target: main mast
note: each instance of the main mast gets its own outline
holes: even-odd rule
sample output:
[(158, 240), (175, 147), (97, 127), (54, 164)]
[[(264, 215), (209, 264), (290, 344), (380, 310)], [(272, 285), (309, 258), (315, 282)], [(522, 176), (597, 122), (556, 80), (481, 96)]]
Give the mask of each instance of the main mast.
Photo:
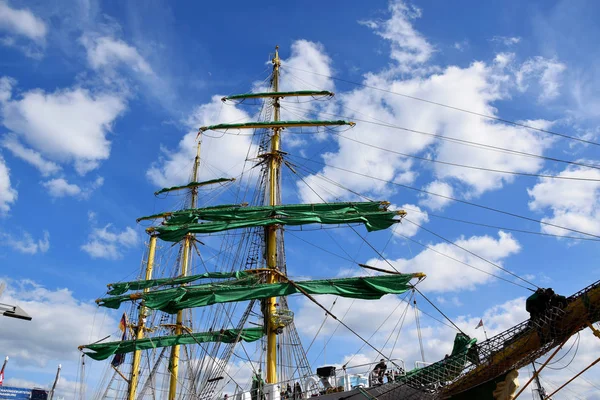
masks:
[[(170, 360), (170, 379), (168, 400), (175, 400), (177, 391), (177, 385), (179, 372), (180, 350), (180, 345), (178, 344), (172, 348)], [(193, 234), (190, 233), (185, 236), (183, 246), (181, 266), (181, 277), (188, 275), (188, 268), (190, 256), (190, 251), (193, 239)], [(201, 140), (198, 140), (197, 153), (194, 161), (194, 165), (192, 175), (192, 182), (197, 182), (198, 178), (198, 173), (200, 158)], [(176, 318), (175, 334), (180, 335), (184, 332), (183, 323), (183, 310), (178, 310)], [(195, 185), (191, 190), (191, 195), (190, 208), (195, 208), (196, 204), (198, 189)]]
[[(273, 325), (273, 318), (276, 312), (276, 297), (267, 298), (266, 304), (265, 323), (267, 331), (267, 347), (266, 362), (267, 366), (266, 383), (276, 383), (277, 379), (276, 369), (277, 365), (277, 337), (275, 328)], [(269, 168), (269, 205), (274, 206), (278, 204), (279, 178), (281, 158), (279, 153), (280, 143), (280, 134), (282, 127), (276, 126), (272, 128), (273, 132), (271, 140), (271, 146)], [(279, 225), (273, 225), (266, 228), (266, 243), (267, 265), (269, 269), (277, 270), (277, 233), (279, 229)], [(273, 65), (273, 92), (279, 92), (279, 69), (281, 62), (278, 53), (278, 46), (276, 46), (275, 55), (272, 61)], [(273, 97), (274, 115), (274, 122), (280, 121), (280, 101), (279, 97)], [(275, 271), (268, 275), (268, 283), (276, 283), (278, 276)]]

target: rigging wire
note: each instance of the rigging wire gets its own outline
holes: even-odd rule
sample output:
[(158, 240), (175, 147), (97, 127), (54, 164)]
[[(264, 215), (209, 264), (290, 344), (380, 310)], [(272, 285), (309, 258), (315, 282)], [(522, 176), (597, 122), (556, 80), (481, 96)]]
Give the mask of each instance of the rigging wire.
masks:
[(417, 302), (415, 297), (413, 295), (413, 299), (415, 318), (415, 323), (417, 330), (421, 356), (423, 362), (425, 362), (425, 357), (423, 344), (421, 330), (419, 318), (417, 308)]
[[(407, 128), (385, 122), (376, 122), (338, 114), (321, 111), (321, 114), (350, 119), (360, 122), (408, 132), (437, 138), (443, 140), (468, 146), (494, 151), (540, 159), (585, 167), (600, 170), (600, 166), (573, 161), (535, 154), (517, 150), (505, 148), (493, 145), (475, 142), (464, 139), (421, 131), (419, 130)], [(376, 118), (369, 116), (372, 120), (379, 121)]]
[(458, 248), (487, 263), (498, 269), (499, 269), (512, 276), (534, 287), (538, 288), (540, 287), (501, 266), (469, 250), (464, 247), (459, 245), (452, 241), (424, 227), (423, 226), (412, 221), (407, 218), (403, 218), (408, 222), (429, 233)]
[(600, 182), (600, 179), (553, 175), (529, 173), (524, 172), (501, 170), (483, 167), (461, 164), (439, 160), (431, 158), (423, 157), (400, 152), (389, 149), (364, 142), (336, 133), (336, 135), (343, 139), (358, 143), (369, 147), (422, 161), (424, 161), (457, 167), (481, 171), (531, 177), (577, 181), (596, 182)]
[(318, 73), (317, 72), (289, 66), (290, 65), (286, 65), (281, 67), (284, 69), (292, 69), (328, 78), (334, 80), (351, 84), (403, 97), (422, 102), (450, 109), (466, 113), (520, 127), (576, 141), (593, 145), (600, 146), (600, 143), (574, 136), (569, 135), (562, 133), (532, 126), (527, 124), (522, 123), (469, 110), (413, 96), (365, 84), (351, 81), (346, 79), (334, 77), (329, 75)]
[(495, 278), (514, 285), (523, 288), (527, 290), (531, 290), (530, 288), (522, 285), (516, 282), (512, 281), (500, 276), (484, 270), (467, 263), (456, 258), (448, 255), (437, 250), (432, 247), (422, 243), (410, 237), (406, 236), (402, 234), (398, 234), (407, 240), (419, 245), (439, 255), (443, 256), (461, 264), (478, 271), (486, 274)]
[(498, 213), (533, 222), (565, 230), (600, 239), (600, 235), (597, 235), (579, 230), (562, 226), (511, 212), (480, 204), (475, 203), (457, 198), (436, 193), (423, 189), (416, 188), (411, 186), (379, 178), (344, 168), (335, 166), (322, 162), (295, 155), (288, 155), (292, 157), (306, 160), (335, 169), (387, 183), (422, 193), (431, 195), (475, 207)]
[[(415, 287), (413, 287), (416, 292), (417, 292), (431, 305), (446, 319), (460, 332), (465, 335), (466, 335), (456, 324), (439, 309), (433, 302), (420, 291)], [(415, 303), (416, 305), (416, 300)]]
[(575, 236), (564, 236), (546, 233), (520, 229), (515, 228), (511, 228), (487, 224), (444, 216), (440, 215), (409, 208), (407, 207), (403, 207), (405, 210), (433, 217), (461, 223), (484, 227), (489, 228), (528, 234), (559, 238), (577, 240), (594, 241), (598, 242), (600, 239), (589, 238), (585, 237)]

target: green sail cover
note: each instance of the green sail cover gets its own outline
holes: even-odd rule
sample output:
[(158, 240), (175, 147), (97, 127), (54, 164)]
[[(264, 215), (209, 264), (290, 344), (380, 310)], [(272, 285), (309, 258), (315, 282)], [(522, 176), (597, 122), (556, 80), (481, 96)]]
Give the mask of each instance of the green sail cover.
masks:
[(316, 126), (334, 126), (351, 125), (354, 123), (342, 120), (327, 120), (323, 121), (317, 120), (308, 120), (304, 121), (268, 121), (252, 122), (233, 124), (219, 124), (199, 128), (202, 131), (210, 130), (227, 129), (255, 128), (268, 127), (293, 127)]
[[(386, 229), (399, 220), (393, 219), (399, 213), (394, 211), (387, 211), (382, 202), (364, 202), (360, 203), (306, 204), (292, 205), (247, 207), (211, 208), (191, 209), (171, 213), (169, 219), (161, 226), (154, 229), (159, 233), (159, 238), (166, 241), (179, 241), (189, 233), (213, 233), (231, 229), (275, 225), (300, 225), (316, 223), (329, 224), (364, 223), (368, 231)], [(201, 220), (210, 222), (200, 222)]]
[(275, 92), (253, 93), (240, 94), (223, 97), (222, 101), (228, 100), (243, 99), (253, 98), (272, 97), (278, 97), (301, 96), (311, 96), (315, 95), (328, 96), (333, 96), (333, 93), (328, 91), (318, 91), (305, 90), (301, 91), (297, 91)]
[(134, 299), (143, 299), (145, 308), (156, 309), (173, 314), (182, 309), (207, 306), (218, 303), (236, 302), (273, 297), (286, 296), (304, 292), (310, 295), (329, 294), (352, 298), (373, 300), (381, 298), (384, 294), (401, 294), (413, 287), (408, 282), (413, 278), (413, 274), (395, 274), (379, 276), (347, 278), (296, 282), (293, 284), (289, 282), (283, 282), (271, 284), (257, 284), (252, 286), (232, 285), (226, 286), (217, 284), (181, 287), (145, 293), (139, 293), (129, 296), (122, 296), (103, 298), (96, 301), (100, 306), (117, 309), (122, 302)]
[(187, 276), (174, 278), (166, 278), (146, 280), (125, 282), (112, 283), (108, 285), (109, 289), (106, 294), (113, 295), (120, 295), (130, 290), (139, 290), (158, 286), (169, 285), (179, 285), (206, 278), (213, 279), (219, 279), (232, 278), (241, 279), (246, 278), (252, 274), (244, 271), (237, 271), (235, 272), (209, 272), (201, 274)]
[(236, 180), (232, 178), (217, 178), (219, 179), (214, 179), (206, 181), (200, 182), (191, 182), (185, 185), (179, 186), (175, 186), (167, 188), (164, 188), (154, 193), (156, 195), (166, 192), (196, 187), (225, 182), (230, 182)]
[(410, 371), (396, 380), (397, 382), (416, 381), (423, 385), (452, 381), (462, 373), (467, 362), (470, 361), (474, 363), (478, 362), (477, 352), (475, 344), (477, 339), (472, 339), (466, 335), (458, 332), (455, 337), (453, 348), (450, 355), (442, 360), (423, 368), (417, 368)]
[(103, 360), (108, 358), (115, 354), (130, 353), (139, 350), (143, 350), (181, 345), (211, 342), (234, 343), (239, 335), (239, 339), (248, 342), (254, 342), (264, 336), (264, 332), (263, 328), (250, 328), (241, 330), (235, 329), (188, 334), (147, 338), (114, 342), (100, 343), (87, 345), (80, 347), (93, 351), (84, 353), (94, 360)]

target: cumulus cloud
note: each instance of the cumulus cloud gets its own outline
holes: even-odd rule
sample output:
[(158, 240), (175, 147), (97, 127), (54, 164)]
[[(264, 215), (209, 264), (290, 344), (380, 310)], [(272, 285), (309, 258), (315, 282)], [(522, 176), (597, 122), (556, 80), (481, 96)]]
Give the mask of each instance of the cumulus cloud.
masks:
[[(93, 327), (98, 330), (98, 324), (94, 325), (97, 308), (94, 303), (81, 301), (75, 298), (70, 290), (62, 288), (51, 290), (32, 281), (25, 280), (16, 282), (8, 281), (8, 286), (2, 297), (2, 302), (19, 305), (33, 318), (24, 330), (23, 321), (5, 318), (0, 325), (0, 346), (5, 354), (10, 357), (12, 362), (25, 366), (44, 367), (52, 360), (59, 362), (70, 359), (75, 359), (78, 355), (77, 346), (90, 342), (90, 329), (82, 329), (82, 327)], [(109, 334), (117, 324), (109, 315), (104, 327), (111, 327), (94, 333), (91, 341), (97, 340)]]
[[(593, 234), (600, 235), (600, 182), (586, 181), (561, 180), (541, 177), (537, 184), (527, 191), (530, 197), (529, 208), (534, 211), (544, 212), (549, 211), (551, 215), (541, 218), (543, 222), (549, 223)], [(587, 178), (592, 179), (600, 179), (600, 170), (576, 166), (569, 166), (558, 174), (558, 176)], [(547, 225), (541, 225), (542, 232), (563, 236), (575, 233)]]
[(495, 36), (490, 40), (493, 42), (499, 43), (504, 45), (507, 46), (511, 46), (520, 43), (521, 39), (520, 37), (510, 36)]
[[(401, 258), (384, 262), (377, 259), (369, 260), (366, 264), (389, 270), (387, 262), (391, 263), (397, 271), (406, 272), (423, 272), (429, 277), (418, 286), (427, 292), (451, 292), (474, 289), (478, 285), (485, 284), (495, 279), (487, 274), (502, 275), (502, 271), (474, 256), (448, 243), (437, 243), (424, 250), (412, 259)], [(504, 260), (510, 256), (519, 252), (521, 248), (519, 243), (508, 233), (499, 230), (497, 239), (490, 236), (473, 236), (469, 238), (462, 237), (453, 242), (484, 258), (502, 266)], [(467, 267), (463, 263), (468, 264), (485, 272), (483, 272)], [(454, 258), (455, 260), (442, 256), (441, 254)]]
[(413, 27), (411, 21), (422, 16), (421, 9), (400, 0), (395, 1), (391, 1), (389, 6), (390, 18), (386, 20), (369, 20), (361, 21), (360, 23), (367, 26), (372, 29), (380, 36), (389, 41), (391, 46), (391, 58), (397, 62), (400, 68), (405, 69), (415, 64), (422, 64), (429, 60), (434, 51), (434, 47), (417, 31)]
[[(372, 197), (389, 195), (396, 189), (384, 181), (411, 183), (417, 176), (412, 170), (414, 162), (401, 154), (418, 155), (450, 163), (464, 164), (482, 168), (534, 173), (542, 168), (543, 162), (539, 159), (516, 156), (512, 154), (467, 146), (421, 134), (400, 130), (395, 127), (405, 128), (522, 152), (541, 153), (552, 145), (551, 140), (526, 129), (491, 121), (487, 119), (420, 102), (390, 92), (426, 99), (492, 116), (498, 115), (494, 102), (507, 98), (514, 87), (511, 55), (505, 54), (490, 63), (477, 61), (466, 67), (453, 66), (429, 69), (430, 72), (400, 73), (393, 67), (377, 73), (367, 73), (362, 83), (366, 86), (349, 92), (338, 94), (339, 114), (360, 121), (355, 128), (334, 138), (339, 149), (321, 155), (327, 165), (319, 174), (350, 189)], [(460, 194), (466, 197), (475, 197), (491, 190), (496, 190), (513, 181), (515, 176), (490, 173), (486, 171), (456, 167), (446, 164), (419, 164), (430, 167), (436, 180), (461, 186)], [(318, 196), (328, 200), (352, 196), (347, 192), (318, 183), (322, 179), (316, 174), (304, 179), (313, 189), (306, 188), (304, 182), (297, 184), (303, 201), (314, 201)], [(381, 22), (374, 24), (367, 24), (378, 31), (388, 23)], [(358, 176), (336, 168), (362, 173), (369, 176)], [(408, 8), (402, 3), (393, 3), (392, 7)], [(393, 49), (389, 57), (397, 58)], [(403, 24), (411, 24), (406, 18)], [(393, 14), (388, 22), (395, 20)], [(426, 62), (430, 57), (421, 57)], [(378, 123), (370, 124), (364, 120)]]
[(131, 68), (136, 72), (151, 75), (153, 74), (153, 70), (146, 60), (140, 54), (136, 48), (128, 44), (122, 40), (106, 36), (96, 37), (88, 35), (81, 38), (81, 42), (87, 50), (87, 58), (90, 65), (93, 69), (108, 68), (114, 68), (119, 64), (124, 64)]
[(29, 232), (23, 232), (21, 236), (19, 237), (12, 234), (0, 232), (0, 238), (2, 238), (2, 245), (13, 248), (15, 250), (22, 253), (29, 254), (44, 253), (48, 251), (50, 247), (49, 236), (50, 236), (48, 231), (43, 231), (43, 238), (35, 240)]
[(8, 150), (15, 156), (23, 160), (37, 168), (44, 177), (58, 172), (62, 169), (59, 165), (51, 161), (47, 160), (38, 152), (29, 148), (27, 148), (20, 143), (16, 135), (6, 134), (2, 140), (1, 145)]
[(47, 32), (47, 27), (45, 23), (30, 10), (26, 8), (20, 9), (12, 8), (5, 0), (0, 0), (0, 32), (4, 32), (5, 36), (0, 36), (0, 44), (10, 47), (14, 47), (23, 52), (26, 56), (34, 58), (40, 58), (42, 54), (41, 50), (44, 45)]
[(556, 58), (548, 59), (540, 56), (536, 56), (524, 62), (516, 74), (517, 84), (520, 90), (524, 92), (529, 88), (529, 82), (536, 79), (540, 93), (538, 97), (538, 101), (546, 101), (554, 99), (559, 95), (562, 82), (563, 73), (566, 69), (566, 65), (560, 62)]
[(81, 246), (81, 249), (87, 253), (93, 258), (102, 258), (114, 260), (122, 258), (124, 251), (135, 246), (139, 241), (139, 236), (133, 228), (127, 226), (122, 232), (112, 229), (112, 224), (108, 224), (101, 228), (94, 228), (90, 234), (86, 243)]
[(62, 163), (72, 162), (79, 174), (84, 174), (98, 167), (100, 162), (109, 157), (111, 143), (107, 137), (115, 120), (125, 109), (125, 102), (121, 96), (109, 93), (93, 93), (86, 89), (76, 87), (48, 93), (41, 90), (28, 91), (19, 99), (9, 99), (3, 102), (3, 123), (5, 127), (15, 133), (19, 139), (31, 146), (35, 150), (29, 151), (22, 146), (18, 147), (13, 146), (22, 157), (38, 166), (42, 165), (47, 169), (48, 165), (43, 162), (41, 156)]
[(391, 210), (398, 209), (405, 210), (407, 213), (407, 218), (415, 224), (406, 221), (399, 224), (394, 225), (392, 232), (396, 235), (401, 236), (410, 237), (415, 236), (419, 228), (414, 224), (422, 225), (430, 220), (429, 219), (428, 214), (416, 205), (409, 204), (405, 204), (400, 207), (390, 207)]
[(58, 178), (43, 182), (42, 185), (48, 190), (48, 194), (52, 197), (57, 198), (65, 197), (69, 196), (82, 198), (84, 199), (89, 197), (93, 191), (102, 186), (105, 178), (99, 177), (96, 180), (88, 184), (83, 188), (78, 185), (69, 183), (68, 181), (63, 178)]
[(45, 23), (39, 18), (34, 15), (29, 9), (19, 9), (11, 8), (6, 1), (2, 0), (0, 3), (0, 29), (10, 33), (24, 36), (32, 40), (40, 41), (45, 38), (47, 31)]
[[(222, 106), (221, 97), (217, 95), (212, 98), (211, 102), (198, 106), (186, 121), (189, 131), (180, 141), (177, 149), (163, 149), (161, 158), (148, 169), (147, 176), (151, 182), (158, 186), (171, 186), (188, 182), (190, 173), (197, 148), (197, 133), (199, 127), (218, 123), (241, 122), (250, 120), (250, 115), (235, 106)], [(236, 177), (241, 173), (247, 156), (255, 157), (258, 149), (253, 145), (249, 136), (222, 135), (218, 138), (212, 138), (208, 135), (203, 135), (202, 142), (202, 162), (211, 168), (201, 168), (199, 179), (213, 179), (215, 173), (220, 173), (227, 177)]]
[(452, 186), (445, 182), (439, 181), (436, 180), (430, 183), (423, 188), (425, 191), (441, 195), (437, 196), (430, 194), (425, 194), (418, 203), (432, 210), (438, 210), (444, 208), (451, 200), (447, 198), (441, 196), (451, 197), (453, 197), (453, 190)]
[(10, 209), (11, 204), (17, 200), (18, 192), (12, 187), (10, 177), (10, 171), (3, 158), (0, 155), (0, 214), (6, 214)]

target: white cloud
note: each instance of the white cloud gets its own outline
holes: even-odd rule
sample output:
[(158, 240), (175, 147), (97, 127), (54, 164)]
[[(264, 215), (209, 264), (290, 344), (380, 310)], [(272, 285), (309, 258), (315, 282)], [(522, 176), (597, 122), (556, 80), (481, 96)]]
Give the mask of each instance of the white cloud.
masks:
[(14, 79), (9, 77), (3, 76), (4, 77), (0, 77), (0, 103), (2, 103), (8, 100), (12, 95), (12, 89), (16, 82)]
[[(425, 194), (423, 198), (418, 203), (432, 210), (439, 210), (445, 207), (451, 200), (446, 198), (429, 194)], [(423, 189), (429, 192), (437, 194), (448, 197), (453, 197), (453, 190), (452, 186), (445, 182), (435, 180), (423, 188)]]
[(11, 34), (21, 35), (35, 41), (43, 41), (46, 35), (47, 31), (46, 25), (41, 19), (37, 17), (28, 9), (15, 9), (10, 7), (6, 1), (0, 0), (0, 30), (6, 31)]
[(88, 36), (81, 37), (81, 42), (87, 50), (87, 57), (89, 64), (95, 69), (106, 68), (115, 68), (117, 64), (122, 63), (133, 69), (136, 72), (140, 72), (144, 74), (153, 75), (153, 70), (146, 60), (140, 55), (137, 49), (121, 40), (106, 36), (98, 37)]
[(73, 88), (47, 93), (41, 90), (34, 90), (25, 93), (20, 100), (6, 100), (3, 105), (4, 126), (15, 133), (43, 156), (62, 163), (73, 162), (76, 170), (82, 175), (98, 167), (99, 163), (109, 157), (111, 143), (107, 138), (114, 121), (125, 109), (124, 100), (118, 95), (107, 93), (94, 93), (82, 88)]
[(414, 224), (422, 225), (429, 221), (428, 214), (415, 205), (409, 204), (405, 204), (400, 207), (390, 207), (391, 210), (397, 209), (401, 209), (407, 211), (407, 218), (415, 224), (405, 221), (399, 224), (394, 225), (392, 229), (394, 234), (409, 237), (411, 237), (417, 234), (419, 227)]
[(459, 42), (455, 42), (453, 46), (456, 50), (461, 51), (461, 52), (466, 50), (469, 46), (469, 41), (465, 39), (465, 40)]
[(0, 155), (0, 214), (6, 214), (10, 209), (10, 205), (16, 201), (18, 194), (16, 190), (11, 186), (10, 175), (10, 171), (6, 164), (4, 159)]
[[(330, 167), (324, 167), (319, 173), (345, 187), (370, 197), (389, 196), (396, 188), (381, 181), (394, 181), (407, 184), (415, 179), (412, 160), (398, 154), (418, 155), (450, 163), (455, 163), (490, 169), (534, 173), (541, 169), (543, 162), (539, 159), (483, 149), (440, 140), (429, 136), (359, 121), (367, 120), (410, 129), (522, 152), (541, 153), (552, 145), (552, 140), (529, 130), (492, 121), (469, 114), (416, 101), (390, 92), (426, 99), (491, 116), (498, 115), (493, 103), (507, 98), (515, 85), (509, 69), (513, 60), (511, 54), (503, 54), (491, 63), (475, 62), (464, 68), (453, 66), (431, 69), (426, 73), (421, 70), (414, 74), (399, 73), (393, 68), (365, 75), (363, 85), (386, 89), (380, 91), (365, 87), (337, 95), (341, 114), (359, 120), (357, 127), (336, 137), (338, 150), (321, 155), (323, 159)], [(465, 198), (479, 196), (487, 191), (500, 189), (504, 184), (513, 182), (515, 176), (474, 169), (468, 169), (439, 163), (431, 164), (418, 164), (431, 168), (435, 179), (461, 185), (461, 193)], [(313, 174), (305, 179), (325, 200), (351, 196), (347, 192), (329, 185), (319, 188), (319, 178)], [(315, 201), (319, 196), (299, 182), (298, 187), (303, 201)], [(336, 167), (375, 177), (379, 181), (338, 170)]]
[[(535, 186), (527, 191), (530, 197), (529, 208), (534, 211), (543, 211), (547, 210), (551, 211), (551, 216), (542, 218), (543, 222), (550, 223), (585, 232), (600, 235), (600, 182), (587, 181), (560, 180), (548, 178), (541, 178)], [(577, 177), (593, 179), (600, 179), (600, 171), (578, 166), (569, 166), (557, 175), (565, 177)], [(575, 233), (547, 225), (541, 225), (542, 232), (558, 235), (572, 235)]]
[(63, 178), (52, 179), (41, 184), (47, 189), (50, 196), (56, 198), (70, 196), (82, 198), (88, 198), (92, 192), (102, 186), (104, 182), (104, 178), (98, 177), (95, 181), (91, 182), (83, 188), (75, 184), (72, 184)]
[(368, 20), (359, 22), (367, 26), (375, 31), (378, 35), (391, 42), (391, 58), (395, 60), (401, 69), (407, 69), (416, 64), (422, 64), (429, 60), (434, 51), (434, 47), (417, 31), (413, 27), (411, 21), (421, 16), (421, 10), (413, 5), (408, 5), (403, 0), (390, 1), (389, 10), (391, 15), (388, 20), (380, 21)]
[(66, 180), (62, 178), (54, 179), (42, 183), (43, 186), (48, 189), (48, 193), (53, 197), (75, 196), (81, 194), (81, 188), (77, 185), (73, 184), (69, 184)]
[(492, 42), (496, 42), (502, 44), (506, 46), (510, 46), (518, 44), (521, 40), (521, 38), (519, 37), (499, 36), (494, 36), (491, 40)]
[(62, 169), (59, 165), (51, 161), (46, 160), (39, 152), (25, 147), (21, 144), (16, 136), (11, 134), (4, 135), (1, 145), (10, 151), (15, 156), (27, 162), (37, 168), (44, 177), (58, 172)]
[(2, 244), (22, 253), (29, 254), (44, 253), (48, 251), (50, 246), (49, 237), (50, 236), (48, 231), (44, 231), (42, 238), (37, 240), (33, 239), (32, 235), (25, 231), (20, 238), (19, 238), (14, 235), (0, 232), (0, 238), (2, 238)]
[(135, 246), (139, 241), (139, 237), (136, 231), (130, 227), (126, 227), (122, 232), (111, 230), (111, 224), (108, 224), (102, 228), (94, 228), (88, 238), (88, 242), (81, 246), (81, 249), (87, 253), (93, 258), (102, 258), (115, 260), (123, 257), (124, 250)]
[[(232, 105), (224, 106), (220, 100), (222, 96), (214, 96), (210, 102), (197, 107), (189, 117), (186, 123), (190, 130), (179, 143), (177, 151), (163, 148), (163, 156), (148, 169), (147, 176), (151, 182), (158, 186), (171, 186), (188, 182), (197, 148), (197, 133), (199, 127), (218, 123), (241, 122), (250, 120), (250, 116), (244, 111)], [(255, 157), (258, 149), (252, 144), (249, 136), (223, 135), (217, 132), (207, 132), (202, 139), (202, 163), (209, 168), (200, 168), (199, 180), (215, 178), (215, 174), (223, 174), (223, 177), (236, 177), (241, 173), (247, 156)], [(237, 131), (230, 131), (231, 134)], [(248, 133), (248, 130), (241, 133)]]
[(555, 59), (549, 59), (539, 56), (537, 56), (524, 62), (516, 74), (518, 89), (525, 92), (528, 88), (529, 84), (528, 82), (536, 78), (539, 86), (540, 93), (538, 97), (539, 101), (547, 101), (556, 98), (559, 94), (559, 90), (562, 83), (562, 76), (566, 68), (565, 64), (561, 63)]
[[(407, 273), (412, 272), (424, 272), (428, 277), (418, 286), (426, 292), (449, 292), (474, 289), (478, 285), (487, 283), (495, 279), (486, 273), (502, 276), (503, 272), (478, 258), (448, 243), (439, 243), (430, 246), (411, 259), (404, 259), (388, 260), (398, 271)], [(456, 244), (476, 254), (501, 266), (504, 259), (520, 251), (520, 245), (510, 234), (500, 231), (497, 239), (489, 236), (473, 236), (467, 239), (463, 237), (453, 242)], [(381, 268), (389, 269), (387, 262), (374, 259), (366, 263)], [(466, 266), (460, 262), (468, 264), (486, 272), (481, 272)], [(444, 254), (460, 261), (456, 261), (443, 256), (437, 253)]]
[[(76, 359), (78, 355), (77, 346), (95, 341), (109, 334), (118, 325), (110, 316), (103, 326), (111, 329), (99, 328), (96, 320), (97, 308), (93, 303), (83, 302), (74, 298), (72, 292), (67, 289), (59, 289), (51, 290), (31, 281), (26, 280), (15, 282), (9, 281), (7, 289), (2, 297), (2, 301), (11, 304), (17, 304), (27, 312), (33, 319), (29, 322), (25, 322), (5, 317), (0, 325), (0, 348), (16, 365), (45, 367), (52, 360), (59, 362)], [(91, 337), (91, 330), (100, 330)]]

